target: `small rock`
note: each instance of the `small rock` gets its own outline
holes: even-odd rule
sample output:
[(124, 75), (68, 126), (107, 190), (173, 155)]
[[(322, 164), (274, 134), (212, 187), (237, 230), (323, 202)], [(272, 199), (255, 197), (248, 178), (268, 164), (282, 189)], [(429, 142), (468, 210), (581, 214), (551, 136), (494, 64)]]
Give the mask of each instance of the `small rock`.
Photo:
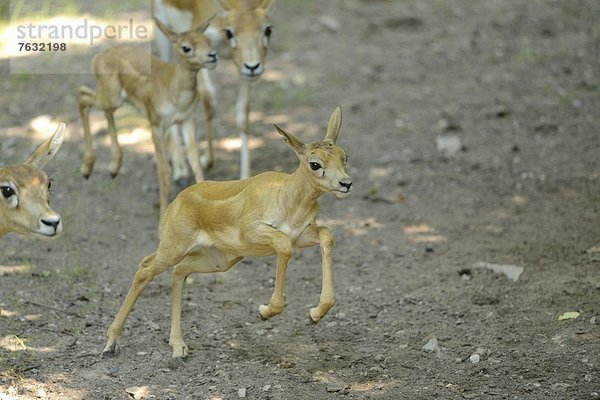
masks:
[(239, 398), (245, 398), (247, 393), (247, 389), (245, 388), (240, 388), (237, 393)]
[(264, 391), (265, 392), (270, 390), (271, 389), (271, 385), (266, 385), (262, 387), (262, 391)]
[(431, 339), (421, 348), (425, 351), (430, 352), (434, 352), (439, 353), (440, 349), (438, 340), (434, 338), (432, 339)]
[(469, 361), (474, 364), (476, 364), (480, 362), (480, 355), (476, 353), (474, 354), (473, 354), (469, 357)]
[(379, 354), (374, 357), (374, 359), (379, 362), (380, 362), (385, 360), (385, 356), (383, 354)]
[(484, 268), (490, 270), (495, 273), (499, 274), (503, 274), (513, 281), (513, 283), (517, 281), (524, 270), (524, 268), (519, 266), (513, 265), (503, 265), (495, 264), (484, 262), (478, 262), (473, 265), (477, 268)]
[(597, 317), (596, 316), (592, 316), (594, 317), (591, 317), (589, 322), (591, 322), (589, 323), (595, 325), (597, 321)]
[(147, 325), (153, 330), (158, 331), (160, 330), (160, 326), (156, 323), (152, 321), (147, 321)]
[(142, 399), (148, 398), (149, 396), (149, 391), (148, 387), (144, 386), (145, 387), (130, 387), (126, 389), (125, 390), (128, 395), (132, 398), (137, 400)]
[(318, 19), (319, 24), (324, 28), (329, 31), (333, 33), (336, 33), (340, 28), (340, 24), (338, 20), (332, 17), (328, 16), (320, 16)]
[(463, 146), (459, 137), (455, 135), (442, 135), (444, 136), (439, 136), (435, 138), (436, 147), (439, 152), (445, 156), (450, 157), (455, 156), (463, 147)]
[(586, 253), (589, 254), (596, 254), (600, 253), (600, 246), (594, 246), (586, 250)]
[(341, 385), (336, 383), (332, 383), (328, 385), (327, 384), (326, 390), (327, 392), (332, 393), (339, 392), (343, 390), (344, 388), (345, 387)]

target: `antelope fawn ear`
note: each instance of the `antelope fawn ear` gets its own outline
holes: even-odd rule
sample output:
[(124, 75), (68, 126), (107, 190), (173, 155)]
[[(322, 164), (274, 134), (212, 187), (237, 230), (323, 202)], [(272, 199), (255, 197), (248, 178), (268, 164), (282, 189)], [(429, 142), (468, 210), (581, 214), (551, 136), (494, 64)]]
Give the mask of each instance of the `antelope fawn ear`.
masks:
[(213, 4), (219, 8), (225, 11), (230, 11), (232, 8), (228, 3), (226, 0), (212, 0)]
[(272, 11), (275, 0), (262, 0), (257, 9), (261, 9), (267, 13), (268, 14), (270, 14)]
[(217, 14), (217, 11), (210, 16), (200, 25), (195, 29), (196, 32), (201, 34), (202, 33), (206, 30), (214, 18)]
[(54, 134), (37, 148), (35, 151), (25, 163), (33, 165), (40, 169), (44, 167), (47, 162), (51, 160), (60, 148), (64, 140), (65, 125), (64, 123), (60, 123)]
[(329, 120), (326, 134), (325, 139), (328, 139), (336, 143), (341, 128), (342, 120), (342, 113), (341, 106), (338, 105), (333, 112)]
[(179, 36), (176, 32), (173, 31), (160, 21), (157, 17), (153, 16), (156, 26), (160, 29), (162, 33), (164, 33), (171, 43), (175, 43), (178, 40)]
[(290, 133), (279, 127), (278, 125), (274, 124), (274, 126), (277, 130), (284, 138), (285, 142), (297, 153), (301, 153), (304, 147), (304, 143), (300, 141), (300, 140)]

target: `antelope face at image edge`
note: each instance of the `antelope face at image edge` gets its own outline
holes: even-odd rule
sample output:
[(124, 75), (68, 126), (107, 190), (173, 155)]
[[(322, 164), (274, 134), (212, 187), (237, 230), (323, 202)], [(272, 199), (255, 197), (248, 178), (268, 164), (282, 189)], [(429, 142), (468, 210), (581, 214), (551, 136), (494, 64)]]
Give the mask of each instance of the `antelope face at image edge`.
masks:
[(12, 232), (28, 237), (49, 238), (57, 236), (62, 230), (62, 223), (60, 215), (51, 209), (49, 204), (50, 190), (52, 181), (41, 169), (55, 154), (63, 143), (65, 126), (61, 123), (53, 136), (41, 145), (25, 163), (0, 168), (0, 238), (7, 233)]

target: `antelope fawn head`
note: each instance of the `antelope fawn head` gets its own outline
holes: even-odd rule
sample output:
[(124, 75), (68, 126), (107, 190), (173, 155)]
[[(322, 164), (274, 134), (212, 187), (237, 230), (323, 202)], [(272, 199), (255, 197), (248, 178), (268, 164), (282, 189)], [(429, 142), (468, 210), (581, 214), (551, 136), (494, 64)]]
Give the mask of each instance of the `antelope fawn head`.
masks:
[(64, 138), (65, 125), (61, 123), (52, 137), (45, 141), (24, 163), (0, 168), (0, 237), (7, 233), (11, 232), (30, 237), (45, 238), (54, 237), (62, 231), (61, 216), (51, 209), (49, 203), (49, 193), (51, 182), (46, 174), (41, 170), (48, 161), (52, 159), (61, 146)]
[(205, 22), (204, 24), (193, 30), (179, 34), (173, 31), (161, 22), (158, 18), (154, 18), (157, 27), (162, 31), (172, 44), (175, 57), (180, 63), (190, 69), (198, 69), (202, 68), (211, 69), (215, 69), (217, 62), (217, 54), (212, 48), (209, 39), (203, 33), (209, 25), (210, 20)]
[(319, 192), (333, 193), (336, 197), (341, 198), (345, 197), (350, 193), (352, 185), (352, 180), (345, 170), (347, 160), (347, 156), (344, 150), (336, 144), (337, 139), (341, 128), (342, 120), (342, 116), (341, 107), (338, 106), (330, 117), (325, 138), (320, 142), (309, 144), (305, 144), (293, 135), (276, 125), (275, 127), (296, 154), (300, 162), (300, 168), (306, 176), (310, 177), (309, 182)]
[(232, 57), (242, 76), (247, 79), (252, 80), (257, 79), (264, 71), (264, 66), (272, 30), (272, 26), (268, 24), (269, 12), (275, 0), (257, 0), (253, 2), (247, 2), (236, 0), (214, 0), (224, 12), (220, 15), (225, 19), (225, 26), (222, 32), (224, 39), (228, 42)]

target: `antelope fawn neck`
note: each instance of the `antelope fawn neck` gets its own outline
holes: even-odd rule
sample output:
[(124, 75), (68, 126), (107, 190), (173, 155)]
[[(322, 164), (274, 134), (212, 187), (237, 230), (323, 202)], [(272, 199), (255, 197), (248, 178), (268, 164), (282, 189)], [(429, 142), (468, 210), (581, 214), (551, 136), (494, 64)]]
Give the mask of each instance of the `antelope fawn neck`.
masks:
[(282, 187), (279, 198), (282, 207), (293, 209), (312, 210), (318, 207), (318, 198), (324, 193), (315, 187), (310, 178), (299, 168), (286, 178), (288, 178)]
[(174, 98), (176, 99), (176, 103), (186, 109), (196, 101), (197, 95), (197, 79), (199, 68), (191, 69), (193, 68), (186, 68), (178, 63), (175, 66), (174, 74), (169, 86), (170, 92), (174, 94)]

